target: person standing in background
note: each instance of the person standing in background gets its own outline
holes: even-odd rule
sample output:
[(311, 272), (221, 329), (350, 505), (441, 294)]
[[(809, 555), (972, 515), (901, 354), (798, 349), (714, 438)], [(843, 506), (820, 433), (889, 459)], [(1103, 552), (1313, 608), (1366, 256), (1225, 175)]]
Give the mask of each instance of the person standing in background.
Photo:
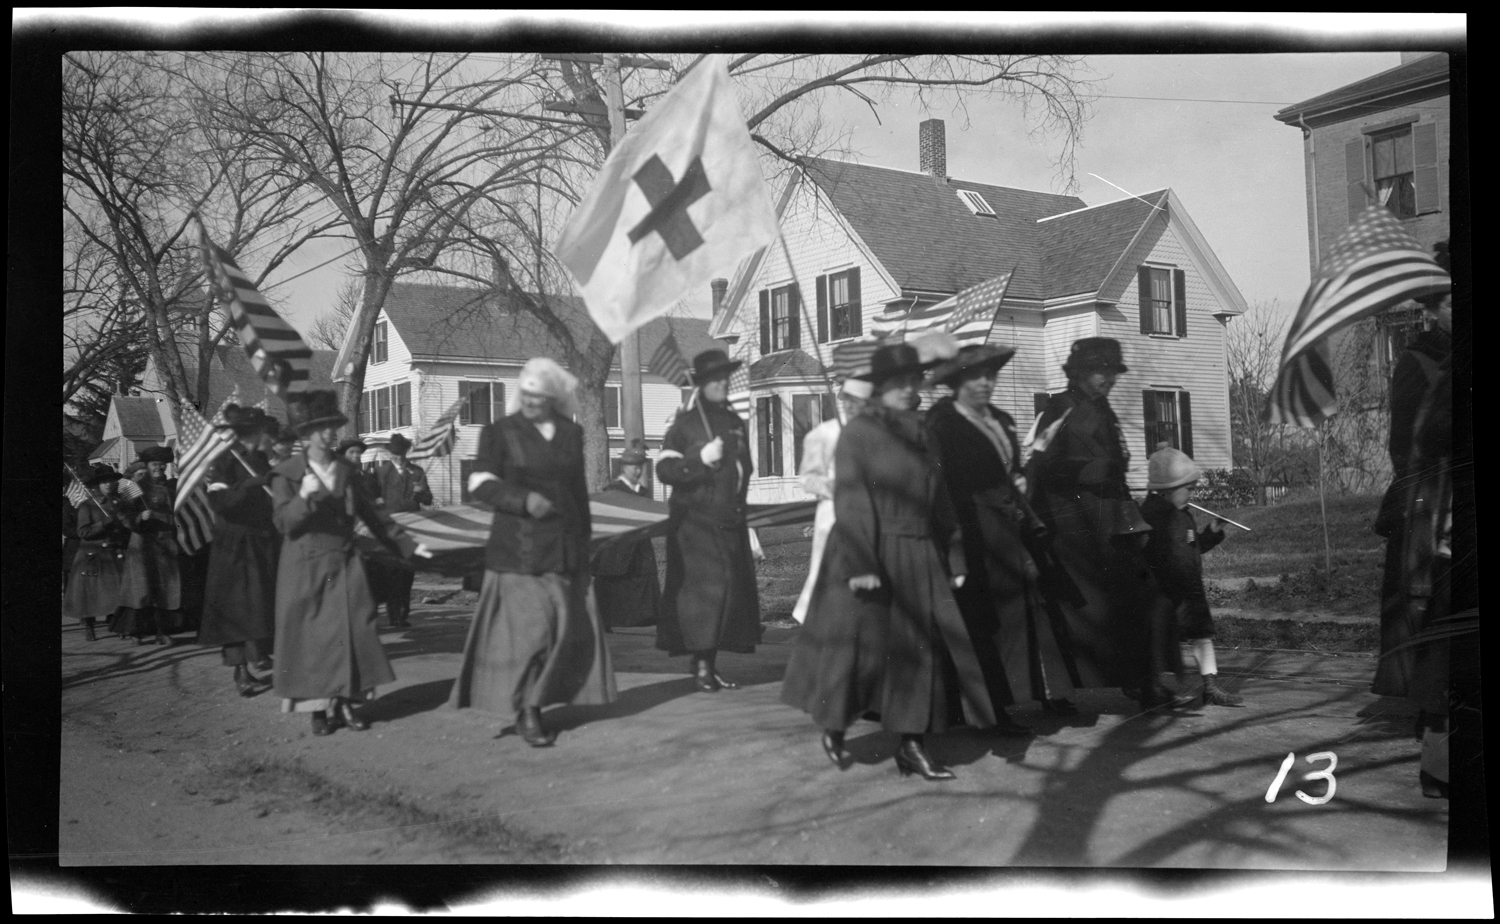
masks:
[[(431, 504), (433, 500), (424, 469), (405, 458), (412, 444), (404, 435), (398, 433), (391, 435), (387, 449), (393, 458), (381, 462), (373, 475), (387, 514), (419, 511), (424, 504)], [(409, 627), (412, 588), (415, 575), (414, 571), (402, 568), (388, 567), (383, 570), (378, 582), (381, 587), (390, 623), (394, 627)]]
[(143, 496), (125, 506), (125, 520), (132, 530), (132, 536), (123, 562), (118, 633), (135, 637), (137, 644), (146, 644), (146, 636), (153, 633), (156, 644), (164, 646), (172, 644), (169, 634), (180, 629), (182, 595), (174, 515), (175, 483), (166, 479), (166, 468), (173, 460), (173, 451), (168, 447), (152, 446), (140, 451), (139, 460), (144, 463), (146, 476), (139, 483)]
[[(606, 630), (616, 627), (653, 626), (657, 624), (661, 596), (656, 558), (652, 539), (628, 539), (616, 538), (604, 542), (594, 558), (593, 570), (595, 599)], [(624, 493), (649, 499), (652, 493), (643, 478), (646, 453), (643, 440), (621, 453), (621, 475), (606, 486), (605, 491)]]
[(82, 482), (91, 496), (77, 508), (76, 536), (80, 540), (69, 577), (63, 604), (63, 615), (82, 621), (87, 641), (96, 641), (96, 620), (110, 618), (118, 607), (121, 575), (121, 557), (132, 536), (120, 510), (117, 485), (122, 476), (106, 465), (96, 464)]

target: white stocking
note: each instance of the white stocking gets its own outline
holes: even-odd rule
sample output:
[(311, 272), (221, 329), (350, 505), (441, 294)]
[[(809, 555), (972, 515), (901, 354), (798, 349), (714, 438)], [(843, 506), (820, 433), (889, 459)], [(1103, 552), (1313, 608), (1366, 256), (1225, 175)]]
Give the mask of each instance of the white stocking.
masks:
[(1217, 667), (1214, 646), (1211, 638), (1189, 640), (1198, 666), (1200, 676), (1217, 675)]

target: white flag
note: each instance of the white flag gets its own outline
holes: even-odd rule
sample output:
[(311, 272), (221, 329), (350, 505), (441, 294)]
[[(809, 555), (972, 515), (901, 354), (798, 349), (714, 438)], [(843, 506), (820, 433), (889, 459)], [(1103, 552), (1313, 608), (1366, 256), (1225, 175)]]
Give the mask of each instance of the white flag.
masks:
[(605, 163), (592, 188), (567, 222), (554, 252), (572, 275), (594, 320), (614, 343), (671, 307), (685, 293), (715, 277), (729, 275), (743, 258), (772, 241), (777, 233), (777, 220), (744, 118), (739, 110), (723, 56), (714, 56), (695, 67), (624, 137)]

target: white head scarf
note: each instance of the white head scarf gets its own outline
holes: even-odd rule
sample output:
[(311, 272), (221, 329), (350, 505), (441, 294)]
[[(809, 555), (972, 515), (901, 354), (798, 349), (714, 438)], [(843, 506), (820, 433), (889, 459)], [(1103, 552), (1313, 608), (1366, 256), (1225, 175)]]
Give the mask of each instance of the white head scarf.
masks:
[(550, 358), (536, 357), (527, 361), (520, 374), (517, 388), (507, 398), (507, 412), (512, 414), (520, 409), (520, 397), (522, 390), (548, 396), (553, 399), (557, 414), (569, 420), (577, 415), (578, 407), (575, 393), (578, 383), (578, 379)]

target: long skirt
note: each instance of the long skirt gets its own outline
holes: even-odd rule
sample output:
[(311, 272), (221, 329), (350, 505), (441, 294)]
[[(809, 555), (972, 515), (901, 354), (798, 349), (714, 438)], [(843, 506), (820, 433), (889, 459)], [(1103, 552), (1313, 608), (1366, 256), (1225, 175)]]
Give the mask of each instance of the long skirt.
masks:
[(572, 576), (554, 573), (531, 575), (486, 570), (458, 675), (449, 702), (453, 708), (470, 708), (509, 717), (523, 709), (558, 704), (603, 705), (616, 698), (615, 678), (596, 609), (589, 604), (586, 575)]
[(1100, 542), (1087, 533), (1063, 533), (1053, 539), (1053, 550), (1080, 597), (1073, 601), (1053, 601), (1053, 627), (1068, 659), (1072, 682), (1078, 687), (1147, 686), (1155, 674), (1182, 668), (1173, 607), (1157, 585), (1141, 550), (1134, 545), (1135, 537), (1122, 537)]
[(982, 523), (968, 527), (983, 532), (983, 571), (970, 574), (964, 587), (953, 592), (975, 644), (975, 649), (996, 707), (1034, 700), (1066, 699), (1075, 695), (1068, 664), (1055, 635), (1041, 592), (1038, 571), (1013, 522), (985, 511)]
[(367, 699), (376, 687), (396, 679), (378, 636), (373, 602), (359, 554), (338, 537), (306, 533), (300, 539), (283, 541), (277, 571), (275, 689), (286, 711), (318, 710), (334, 698)]
[[(211, 546), (198, 642), (205, 645), (223, 645), (255, 641), (268, 641), (274, 634), (277, 559), (279, 554), (279, 543), (275, 534), (258, 534), (249, 530), (233, 528), (221, 522)], [(268, 652), (270, 645), (261, 646)]]
[(172, 611), (181, 609), (181, 582), (176, 541), (168, 529), (149, 533), (132, 533), (122, 564), (122, 574), (119, 605), (137, 610), (151, 608)]
[(828, 539), (835, 521), (834, 505), (832, 499), (820, 499), (816, 507), (810, 561), (807, 577), (792, 614), (794, 620), (801, 624), (805, 624)]
[(1416, 650), (1411, 647), (1398, 649), (1420, 630), (1425, 613), (1421, 608), (1409, 606), (1403, 572), (1403, 533), (1398, 527), (1387, 540), (1381, 599), (1380, 628), (1380, 656), (1377, 661), (1371, 689), (1375, 695), (1403, 697), (1408, 695), (1415, 671)]
[(113, 615), (119, 604), (121, 569), (114, 549), (108, 549), (96, 542), (86, 542), (81, 545), (75, 557), (69, 576), (63, 603), (63, 616), (79, 620), (94, 619), (106, 619)]
[(659, 620), (661, 593), (654, 550), (651, 539), (634, 542), (625, 574), (604, 576), (596, 572), (593, 581), (593, 591), (602, 622), (608, 628), (655, 626)]
[(718, 522), (689, 513), (674, 513), (675, 526), (667, 536), (667, 570), (656, 647), (672, 655), (719, 650), (752, 654), (761, 637), (758, 591), (749, 531), (743, 522)]

